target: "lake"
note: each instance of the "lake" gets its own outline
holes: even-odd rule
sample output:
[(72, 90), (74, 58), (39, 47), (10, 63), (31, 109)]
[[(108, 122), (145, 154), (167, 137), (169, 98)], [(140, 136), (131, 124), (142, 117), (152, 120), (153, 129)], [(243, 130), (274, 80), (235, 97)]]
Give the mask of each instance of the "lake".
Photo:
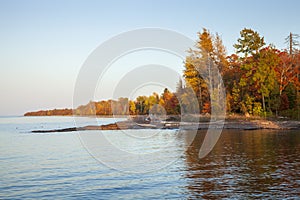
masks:
[[(100, 134), (96, 131), (90, 131), (59, 133), (31, 133), (30, 131), (40, 129), (49, 129), (73, 127), (75, 123), (73, 117), (0, 117), (0, 178), (0, 199), (132, 199), (243, 199), (300, 199), (300, 131), (282, 131), (260, 130), (251, 131), (231, 130), (224, 130), (213, 150), (203, 159), (198, 159), (198, 153), (205, 135), (205, 131), (198, 131), (194, 139), (190, 141), (191, 131), (165, 130), (139, 130), (117, 131), (102, 131), (100, 140), (95, 140), (93, 136)], [(92, 118), (76, 117), (77, 126), (106, 124), (123, 119), (100, 118), (96, 121)], [(86, 144), (89, 139), (95, 143)]]

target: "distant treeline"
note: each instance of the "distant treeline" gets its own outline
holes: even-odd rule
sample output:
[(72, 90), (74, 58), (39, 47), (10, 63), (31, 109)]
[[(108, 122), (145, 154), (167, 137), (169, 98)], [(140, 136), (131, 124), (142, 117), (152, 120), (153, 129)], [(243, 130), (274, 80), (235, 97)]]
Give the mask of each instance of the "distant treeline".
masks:
[(71, 115), (73, 114), (73, 110), (71, 109), (55, 109), (53, 110), (43, 110), (32, 112), (28, 112), (23, 115), (25, 116), (66, 116)]
[(90, 102), (86, 105), (79, 106), (78, 108), (74, 110), (74, 115), (146, 115), (150, 113), (162, 115), (162, 114), (166, 114), (173, 115), (180, 114), (180, 105), (175, 93), (171, 93), (168, 89), (165, 89), (161, 95), (154, 93), (149, 96), (139, 96), (134, 100), (130, 100), (127, 98), (120, 98), (117, 100), (112, 100), (96, 102)]
[[(76, 115), (80, 116), (93, 115), (129, 115), (146, 115), (150, 112), (160, 114), (180, 114), (180, 106), (178, 101), (174, 93), (172, 93), (166, 88), (163, 93), (159, 96), (156, 92), (149, 96), (139, 96), (136, 100), (132, 101), (127, 98), (120, 98), (117, 100), (111, 100), (95, 102), (91, 101), (88, 104), (79, 106), (79, 107), (73, 110), (71, 109), (64, 109), (44, 110), (33, 112), (29, 112), (24, 115), (27, 116), (40, 116), (63, 115)], [(191, 104), (187, 100), (186, 104)]]
[[(263, 37), (260, 36), (258, 32), (246, 28), (241, 31), (236, 44), (233, 45), (236, 53), (228, 56), (221, 38), (217, 33), (213, 34), (205, 29), (198, 33), (198, 39), (194, 47), (188, 50), (189, 54), (185, 59), (183, 75), (184, 83), (180, 80), (176, 92), (171, 92), (166, 88), (161, 95), (154, 93), (149, 96), (140, 96), (133, 100), (126, 98), (96, 102), (90, 102), (86, 105), (80, 106), (74, 110), (68, 109), (59, 109), (27, 113), (24, 115), (69, 115), (73, 114), (78, 115), (142, 115), (153, 113), (172, 115), (187, 113), (203, 114), (211, 112), (211, 98), (217, 98), (214, 93), (216, 88), (225, 87), (226, 91), (226, 113), (234, 113), (243, 114), (247, 116), (253, 115), (258, 116), (283, 116), (300, 119), (300, 59), (299, 42), (295, 40), (297, 35), (291, 33), (287, 38), (287, 49), (279, 50), (272, 44), (266, 45)], [(212, 63), (216, 68), (222, 77), (223, 83), (216, 81), (219, 78), (211, 67)], [(196, 98), (191, 98), (191, 96), (196, 96)]]

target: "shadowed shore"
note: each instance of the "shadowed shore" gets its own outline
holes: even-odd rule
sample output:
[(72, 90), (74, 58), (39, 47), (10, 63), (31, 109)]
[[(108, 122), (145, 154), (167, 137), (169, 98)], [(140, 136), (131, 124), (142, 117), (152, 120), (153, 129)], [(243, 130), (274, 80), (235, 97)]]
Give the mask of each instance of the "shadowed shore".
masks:
[(147, 122), (143, 119), (144, 120), (130, 120), (119, 122), (103, 125), (97, 126), (93, 126), (73, 127), (61, 129), (41, 130), (34, 130), (30, 132), (37, 133), (64, 132), (78, 131), (95, 130), (124, 130), (133, 129), (131, 130), (140, 129), (175, 129), (192, 130), (215, 129), (228, 129), (251, 130), (265, 129), (280, 130), (300, 130), (300, 121), (274, 121), (257, 119), (255, 120), (249, 120), (241, 119), (227, 120), (224, 122), (220, 120), (215, 121), (193, 122), (184, 122), (176, 120), (171, 120), (153, 123)]

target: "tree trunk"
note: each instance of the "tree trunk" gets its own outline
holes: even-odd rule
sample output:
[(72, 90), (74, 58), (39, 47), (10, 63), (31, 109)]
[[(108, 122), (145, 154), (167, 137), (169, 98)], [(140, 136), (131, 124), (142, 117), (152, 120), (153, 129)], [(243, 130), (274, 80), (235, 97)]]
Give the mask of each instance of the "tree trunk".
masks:
[(199, 104), (200, 108), (200, 113), (201, 115), (203, 106), (202, 97), (202, 91), (201, 86), (200, 84), (199, 91), (200, 95), (199, 96), (199, 102), (200, 106)]
[(266, 117), (266, 111), (265, 104), (265, 100), (264, 95), (262, 95), (262, 99), (263, 107), (264, 117)]

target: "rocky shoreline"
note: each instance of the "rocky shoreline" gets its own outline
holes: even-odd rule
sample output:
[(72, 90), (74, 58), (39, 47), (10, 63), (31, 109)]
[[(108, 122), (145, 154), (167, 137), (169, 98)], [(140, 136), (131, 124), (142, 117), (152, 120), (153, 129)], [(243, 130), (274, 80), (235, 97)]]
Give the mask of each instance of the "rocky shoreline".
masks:
[(140, 122), (140, 123), (130, 120), (119, 122), (110, 124), (95, 126), (73, 127), (61, 129), (43, 130), (34, 130), (30, 132), (37, 133), (64, 132), (80, 131), (93, 130), (123, 130), (134, 129), (132, 130), (139, 129), (173, 129), (194, 130), (204, 130), (209, 128), (216, 129), (228, 129), (251, 130), (267, 129), (276, 130), (300, 130), (300, 121), (281, 121), (259, 120), (229, 120), (224, 122), (220, 121), (209, 122), (185, 122), (171, 121), (167, 121), (156, 123), (148, 123)]

